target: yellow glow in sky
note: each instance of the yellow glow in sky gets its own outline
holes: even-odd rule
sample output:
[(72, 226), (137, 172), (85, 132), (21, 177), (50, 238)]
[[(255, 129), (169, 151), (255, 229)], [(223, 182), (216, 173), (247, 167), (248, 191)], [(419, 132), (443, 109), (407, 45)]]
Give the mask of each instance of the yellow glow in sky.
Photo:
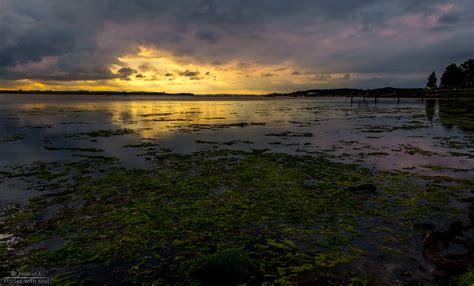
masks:
[(146, 47), (138, 47), (135, 53), (124, 55), (118, 58), (118, 63), (109, 67), (114, 74), (120, 75), (120, 78), (105, 80), (77, 81), (52, 81), (44, 82), (26, 79), (17, 81), (16, 87), (27, 90), (31, 89), (74, 90), (85, 90), (98, 91), (103, 90), (126, 91), (152, 91), (174, 93), (182, 92), (200, 94), (212, 93), (217, 94), (221, 93), (244, 94), (263, 94), (278, 91), (289, 92), (295, 90), (291, 87), (305, 84), (314, 85), (327, 82), (331, 79), (343, 78), (344, 74), (325, 75), (325, 77), (317, 76), (313, 73), (306, 72), (290, 62), (284, 62), (274, 65), (259, 65), (251, 62), (233, 61), (217, 65), (213, 65), (209, 63), (201, 63), (189, 57), (178, 57), (168, 52)]

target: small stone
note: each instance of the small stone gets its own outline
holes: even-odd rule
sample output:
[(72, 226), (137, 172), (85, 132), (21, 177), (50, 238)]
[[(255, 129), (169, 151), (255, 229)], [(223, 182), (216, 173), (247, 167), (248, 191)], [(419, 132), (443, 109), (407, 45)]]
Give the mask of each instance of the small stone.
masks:
[(1, 242), (5, 243), (5, 240), (8, 240), (13, 237), (13, 234), (0, 234), (0, 244)]

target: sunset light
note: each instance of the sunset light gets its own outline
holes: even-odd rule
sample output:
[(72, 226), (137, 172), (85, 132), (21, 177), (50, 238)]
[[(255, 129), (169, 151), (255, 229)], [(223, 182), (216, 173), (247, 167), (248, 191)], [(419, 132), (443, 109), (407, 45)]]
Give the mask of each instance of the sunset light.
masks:
[(474, 0), (386, 1), (362, 0), (0, 0), (0, 285), (101, 285), (282, 286), (474, 285)]

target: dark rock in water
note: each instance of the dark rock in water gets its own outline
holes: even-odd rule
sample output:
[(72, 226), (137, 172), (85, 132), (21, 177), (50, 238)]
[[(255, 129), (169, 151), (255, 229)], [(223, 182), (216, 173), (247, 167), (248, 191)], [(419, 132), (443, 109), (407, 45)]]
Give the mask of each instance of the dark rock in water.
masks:
[(349, 191), (354, 192), (358, 192), (375, 193), (377, 189), (377, 188), (375, 185), (371, 184), (364, 184), (362, 185), (356, 186), (352, 186), (346, 189)]
[[(437, 231), (433, 229), (429, 229), (423, 241), (423, 245), (424, 249), (423, 254), (427, 259), (436, 265), (436, 270), (432, 273), (436, 277), (443, 277), (461, 274), (474, 267), (474, 231), (470, 228), (474, 228), (474, 203), (470, 207), (471, 210), (468, 215), (468, 220), (463, 223), (460, 219), (451, 223), (447, 231)], [(414, 224), (415, 229), (424, 227), (429, 228), (434, 227), (430, 224)]]
[(428, 231), (423, 241), (423, 245), (425, 249), (430, 250), (440, 251), (447, 247), (449, 244), (449, 239), (448, 235), (444, 232), (436, 231)]
[(459, 220), (456, 221), (451, 223), (449, 228), (448, 232), (450, 236), (462, 236), (463, 234), (463, 227), (464, 229), (463, 223)]
[(423, 255), (430, 261), (436, 264), (436, 269), (433, 274), (435, 277), (442, 277), (460, 274), (474, 267), (474, 259), (472, 245), (471, 243), (472, 237), (465, 235), (469, 235), (469, 231), (464, 232), (466, 229), (465, 225), (459, 220), (450, 223), (448, 231), (442, 231), (429, 230), (426, 235), (423, 241), (424, 250)]

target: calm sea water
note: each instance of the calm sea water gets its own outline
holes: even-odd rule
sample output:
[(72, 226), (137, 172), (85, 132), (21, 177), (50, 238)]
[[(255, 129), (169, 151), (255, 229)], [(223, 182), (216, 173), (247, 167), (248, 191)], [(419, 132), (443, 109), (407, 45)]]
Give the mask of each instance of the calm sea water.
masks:
[(221, 148), (244, 150), (260, 149), (297, 154), (326, 154), (335, 160), (353, 162), (377, 169), (398, 169), (433, 174), (447, 174), (464, 177), (474, 177), (474, 152), (472, 127), (465, 125), (473, 118), (459, 112), (459, 107), (474, 106), (474, 100), (403, 99), (399, 102), (395, 99), (369, 99), (365, 102), (360, 98), (319, 98), (221, 98), (163, 97), (59, 95), (0, 95), (0, 166), (28, 165), (36, 161), (80, 160), (82, 155), (95, 155), (117, 157), (125, 167), (147, 167), (150, 163), (141, 155), (143, 148), (124, 148), (125, 145), (147, 143), (182, 153)]

